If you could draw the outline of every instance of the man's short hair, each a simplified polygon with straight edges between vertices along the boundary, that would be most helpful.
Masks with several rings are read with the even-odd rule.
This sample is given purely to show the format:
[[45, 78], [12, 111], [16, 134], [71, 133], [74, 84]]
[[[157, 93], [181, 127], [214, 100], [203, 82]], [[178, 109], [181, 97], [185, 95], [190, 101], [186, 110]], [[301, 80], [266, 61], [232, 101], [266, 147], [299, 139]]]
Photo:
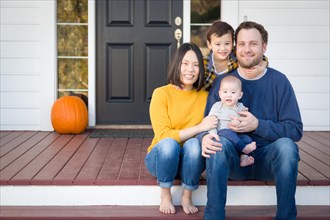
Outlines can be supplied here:
[[243, 22], [237, 27], [235, 37], [235, 44], [237, 44], [237, 37], [240, 30], [245, 29], [252, 29], [254, 28], [258, 30], [262, 38], [262, 42], [267, 44], [268, 42], [268, 33], [262, 25], [255, 22], [250, 21], [247, 21]]

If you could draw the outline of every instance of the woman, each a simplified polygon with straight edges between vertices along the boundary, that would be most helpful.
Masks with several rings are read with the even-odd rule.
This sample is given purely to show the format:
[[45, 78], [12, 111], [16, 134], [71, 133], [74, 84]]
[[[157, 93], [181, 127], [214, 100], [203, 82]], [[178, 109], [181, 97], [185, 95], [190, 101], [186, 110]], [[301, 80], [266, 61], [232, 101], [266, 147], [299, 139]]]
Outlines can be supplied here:
[[202, 89], [204, 80], [204, 71], [202, 54], [198, 46], [190, 43], [185, 43], [177, 50], [169, 67], [167, 79], [169, 84], [155, 89], [152, 98], [150, 106], [150, 112], [151, 122], [155, 135], [146, 155], [145, 162], [146, 166], [152, 175], [156, 177], [161, 189], [161, 201], [159, 211], [165, 214], [171, 214], [175, 213], [175, 208], [172, 201], [171, 190], [175, 176], [181, 177], [183, 189], [181, 204], [185, 213], [190, 214], [199, 212], [192, 202], [192, 191], [198, 189], [200, 176], [205, 167], [205, 163], [204, 159], [201, 155], [201, 148], [198, 140], [194, 136], [201, 132], [216, 128], [218, 120], [215, 116], [209, 116], [203, 119], [204, 111], [208, 93]]

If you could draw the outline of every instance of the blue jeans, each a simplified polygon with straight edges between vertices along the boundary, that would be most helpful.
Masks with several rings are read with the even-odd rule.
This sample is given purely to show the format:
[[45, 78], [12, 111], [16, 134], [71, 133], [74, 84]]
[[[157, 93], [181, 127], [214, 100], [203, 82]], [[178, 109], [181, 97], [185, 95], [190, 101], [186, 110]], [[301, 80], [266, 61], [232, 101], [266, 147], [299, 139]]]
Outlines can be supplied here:
[[295, 220], [297, 214], [295, 201], [296, 183], [298, 168], [299, 154], [298, 147], [290, 138], [281, 138], [270, 144], [256, 149], [252, 154], [255, 160], [254, 164], [250, 166], [242, 167], [241, 168], [239, 154], [235, 149], [231, 141], [223, 137], [219, 137], [222, 144], [222, 151], [215, 154], [206, 160], [207, 197], [207, 203], [204, 215], [204, 219], [209, 220], [225, 220], [225, 208], [227, 192], [227, 179], [240, 180], [255, 179], [265, 181], [271, 181], [275, 180], [277, 200], [277, 211], [274, 219], [278, 220], [282, 219], [289, 220]]
[[201, 155], [201, 148], [200, 143], [197, 138], [192, 138], [188, 140], [180, 148], [180, 144], [171, 138], [165, 138], [157, 143], [152, 149], [145, 157], [145, 164], [150, 173], [157, 178], [158, 183], [161, 187], [165, 188], [169, 188], [173, 186], [173, 183], [176, 176], [180, 177], [182, 181], [182, 185], [184, 189], [192, 190], [196, 190], [199, 186], [199, 182], [201, 174], [205, 168], [205, 159]]

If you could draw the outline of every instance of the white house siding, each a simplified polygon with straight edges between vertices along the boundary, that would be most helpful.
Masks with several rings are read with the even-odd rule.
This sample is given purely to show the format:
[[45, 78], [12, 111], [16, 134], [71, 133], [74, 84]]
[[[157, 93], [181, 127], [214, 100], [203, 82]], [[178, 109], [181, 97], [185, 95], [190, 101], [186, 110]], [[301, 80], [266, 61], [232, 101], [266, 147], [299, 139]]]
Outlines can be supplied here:
[[[329, 0], [306, 1], [288, 0], [284, 1], [266, 0], [260, 1], [236, 0], [225, 0], [223, 6], [223, 20], [230, 22], [236, 27], [241, 22], [245, 20], [255, 21], [264, 25], [269, 34], [269, 42], [266, 54], [270, 62], [270, 66], [275, 68], [286, 74], [294, 87], [301, 111], [304, 125], [304, 130], [330, 130], [329, 105], [329, 32]], [[232, 15], [237, 13], [237, 17]]]
[[56, 36], [55, 1], [38, 1], [34, 0], [28, 1], [8, 1], [0, 0], [0, 44], [1, 42], [0, 70], [0, 130], [52, 130], [50, 119], [50, 113], [51, 107], [55, 99], [55, 84], [56, 69], [55, 65], [56, 47]]
[[[290, 0], [284, 1], [258, 0], [254, 1], [242, 0], [221, 0], [221, 19], [230, 23], [236, 28], [239, 23], [246, 19], [262, 23], [269, 32], [269, 46], [266, 54], [269, 58], [271, 66], [280, 70], [288, 76], [296, 92], [302, 114], [305, 130], [330, 130], [329, 103], [329, 0], [302, 1]], [[52, 130], [50, 119], [50, 109], [55, 99], [56, 89], [56, 4], [55, 0], [44, 1], [28, 0], [18, 1], [12, 0], [6, 1], [0, 0], [0, 22], [1, 26], [0, 35], [1, 50], [0, 63], [0, 130]], [[89, 75], [90, 87], [89, 93], [92, 98], [95, 93], [95, 74], [94, 65], [90, 65]], [[90, 109], [89, 117], [95, 119], [95, 101]], [[92, 21], [95, 15], [94, 7], [90, 7], [89, 15]], [[94, 41], [90, 40], [89, 51], [93, 52], [95, 48]], [[88, 30], [95, 30], [95, 22], [90, 21]], [[95, 63], [95, 56], [90, 56], [89, 63]], [[94, 6], [95, 2], [90, 0], [90, 5]], [[90, 126], [95, 124], [95, 120], [90, 122]], [[190, 21], [185, 16], [184, 22]], [[189, 6], [186, 0], [184, 5]]]

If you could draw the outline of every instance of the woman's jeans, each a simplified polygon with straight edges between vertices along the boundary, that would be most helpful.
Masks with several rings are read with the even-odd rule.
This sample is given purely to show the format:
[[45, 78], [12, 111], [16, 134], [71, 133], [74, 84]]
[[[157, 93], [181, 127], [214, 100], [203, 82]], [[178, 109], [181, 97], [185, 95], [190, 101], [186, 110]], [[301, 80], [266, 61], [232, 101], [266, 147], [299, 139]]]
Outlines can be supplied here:
[[201, 155], [201, 150], [200, 143], [197, 138], [192, 138], [188, 140], [180, 148], [180, 144], [171, 138], [165, 138], [157, 143], [152, 149], [145, 157], [145, 164], [147, 168], [152, 175], [156, 177], [160, 187], [166, 188], [170, 188], [173, 184], [174, 180], [177, 176], [181, 178], [182, 182], [183, 188], [189, 190], [196, 190], [199, 186], [199, 182], [201, 174], [205, 168], [205, 159]]
[[[242, 167], [240, 165], [240, 156], [230, 140], [220, 136], [220, 143], [222, 143], [222, 151], [216, 153], [206, 160], [207, 197], [207, 203], [204, 215], [204, 219], [209, 220], [225, 220], [225, 208], [227, 192], [227, 179], [238, 180], [242, 180], [253, 179], [265, 181], [271, 181], [275, 180], [277, 200], [277, 211], [274, 219], [279, 220], [295, 220], [297, 214], [295, 201], [296, 183], [298, 168], [299, 154], [297, 145], [290, 138], [281, 138], [270, 144], [256, 149], [252, 154], [255, 160], [253, 165]], [[245, 200], [250, 198], [241, 198]]]

